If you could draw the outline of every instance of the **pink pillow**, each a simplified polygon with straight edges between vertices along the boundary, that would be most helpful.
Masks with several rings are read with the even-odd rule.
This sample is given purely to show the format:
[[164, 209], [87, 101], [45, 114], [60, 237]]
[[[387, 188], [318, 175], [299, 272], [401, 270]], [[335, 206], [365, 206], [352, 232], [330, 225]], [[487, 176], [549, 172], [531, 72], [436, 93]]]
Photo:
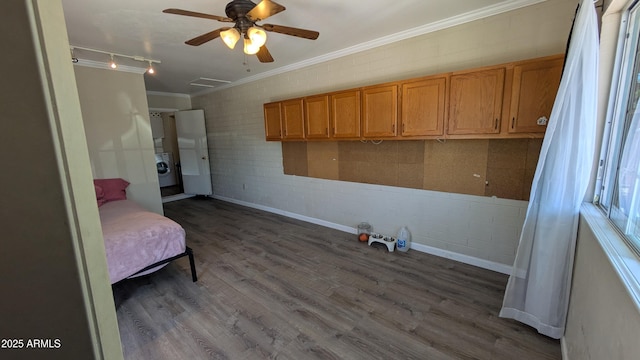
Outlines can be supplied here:
[[126, 189], [130, 183], [124, 179], [118, 178], [111, 178], [109, 179], [94, 179], [94, 184], [102, 188], [104, 195], [104, 201], [106, 202], [118, 200], [126, 200]]
[[102, 187], [94, 184], [94, 188], [98, 205], [98, 207], [102, 206], [103, 204], [107, 202], [104, 197], [104, 191]]

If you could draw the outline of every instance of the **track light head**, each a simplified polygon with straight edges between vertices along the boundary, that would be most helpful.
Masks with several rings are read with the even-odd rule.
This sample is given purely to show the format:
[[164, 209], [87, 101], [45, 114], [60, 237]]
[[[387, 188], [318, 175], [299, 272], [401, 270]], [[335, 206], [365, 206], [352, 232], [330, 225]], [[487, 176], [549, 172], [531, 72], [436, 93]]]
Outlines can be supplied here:
[[74, 48], [72, 47], [70, 48], [71, 54], [71, 59], [73, 64], [74, 62], [74, 64], [79, 62], [78, 57], [77, 59], [74, 55]]

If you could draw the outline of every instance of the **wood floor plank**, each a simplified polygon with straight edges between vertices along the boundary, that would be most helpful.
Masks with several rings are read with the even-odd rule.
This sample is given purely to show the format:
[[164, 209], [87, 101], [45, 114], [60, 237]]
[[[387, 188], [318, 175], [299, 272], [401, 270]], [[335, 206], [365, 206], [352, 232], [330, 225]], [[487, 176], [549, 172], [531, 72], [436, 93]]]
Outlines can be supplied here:
[[128, 280], [114, 287], [118, 318], [125, 359], [365, 359], [561, 359], [559, 342], [540, 335], [525, 325], [498, 317], [507, 277], [501, 274], [415, 251], [389, 253], [386, 248], [370, 247], [357, 241], [354, 235], [285, 217], [208, 198], [192, 198], [164, 204], [166, 215], [181, 224], [186, 230], [188, 245], [194, 250], [199, 281], [192, 284], [187, 259], [178, 259], [150, 276]]

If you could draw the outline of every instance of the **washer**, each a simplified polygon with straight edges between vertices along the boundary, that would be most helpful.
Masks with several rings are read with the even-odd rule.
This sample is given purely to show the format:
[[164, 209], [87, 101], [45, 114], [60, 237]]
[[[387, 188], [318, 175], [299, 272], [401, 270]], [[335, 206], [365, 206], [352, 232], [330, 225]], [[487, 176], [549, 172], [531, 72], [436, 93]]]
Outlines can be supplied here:
[[173, 154], [165, 152], [166, 153], [159, 153], [155, 154], [156, 160], [156, 164], [158, 176], [160, 187], [164, 187], [177, 185], [176, 173], [172, 155]]

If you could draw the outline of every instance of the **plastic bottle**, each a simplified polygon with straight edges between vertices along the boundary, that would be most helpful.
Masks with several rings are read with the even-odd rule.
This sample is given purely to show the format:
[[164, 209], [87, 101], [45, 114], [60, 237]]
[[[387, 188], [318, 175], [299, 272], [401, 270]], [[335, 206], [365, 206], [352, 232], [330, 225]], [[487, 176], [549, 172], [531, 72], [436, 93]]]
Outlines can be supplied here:
[[397, 235], [397, 241], [396, 245], [398, 250], [402, 252], [406, 252], [410, 249], [411, 245], [411, 235], [409, 231], [406, 226], [403, 226], [399, 231]]

